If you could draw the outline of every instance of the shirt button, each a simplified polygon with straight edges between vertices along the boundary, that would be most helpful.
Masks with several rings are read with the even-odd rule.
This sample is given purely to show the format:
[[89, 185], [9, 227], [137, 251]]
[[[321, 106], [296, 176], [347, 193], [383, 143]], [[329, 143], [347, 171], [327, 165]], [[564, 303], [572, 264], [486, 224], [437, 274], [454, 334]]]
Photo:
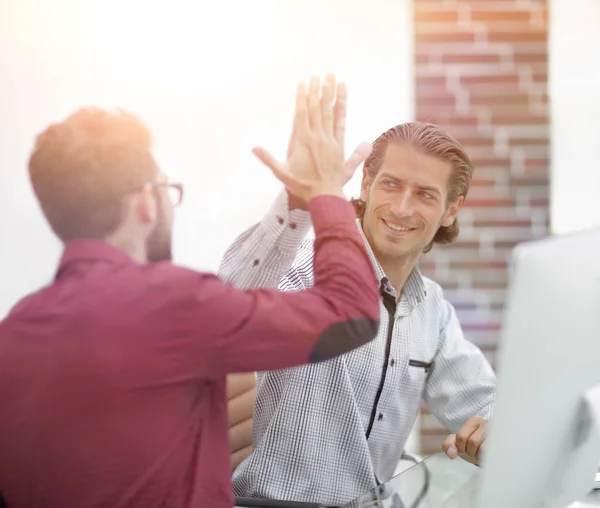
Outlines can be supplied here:
[[253, 263], [253, 266], [257, 266], [259, 263], [259, 259], [255, 259]]
[[393, 359], [391, 359], [390, 364], [390, 366], [394, 366], [395, 362], [395, 360]]
[[378, 418], [379, 422], [380, 421], [383, 419], [383, 414], [381, 413], [379, 413]]
[[296, 223], [291, 223], [290, 226], [291, 229], [295, 230], [297, 227]]
[[282, 225], [284, 223], [284, 219], [282, 217], [278, 216], [277, 215], [277, 220], [280, 225]]

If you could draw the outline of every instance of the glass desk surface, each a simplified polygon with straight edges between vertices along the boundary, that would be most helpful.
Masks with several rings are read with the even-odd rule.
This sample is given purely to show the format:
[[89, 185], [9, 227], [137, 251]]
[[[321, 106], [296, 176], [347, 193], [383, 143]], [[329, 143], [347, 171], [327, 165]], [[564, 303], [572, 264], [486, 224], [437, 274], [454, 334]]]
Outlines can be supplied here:
[[[428, 457], [421, 462], [409, 468], [383, 484], [342, 507], [343, 508], [476, 508], [476, 498], [478, 482], [482, 469], [461, 459], [450, 460], [445, 454], [440, 453]], [[571, 505], [567, 508], [600, 507], [600, 491], [592, 491], [587, 498]]]

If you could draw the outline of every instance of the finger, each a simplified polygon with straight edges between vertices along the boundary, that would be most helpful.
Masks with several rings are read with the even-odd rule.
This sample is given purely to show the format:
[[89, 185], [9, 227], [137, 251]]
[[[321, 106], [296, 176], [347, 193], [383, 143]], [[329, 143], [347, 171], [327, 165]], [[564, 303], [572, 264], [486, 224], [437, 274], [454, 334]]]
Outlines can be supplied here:
[[320, 93], [320, 78], [313, 76], [310, 81], [310, 84], [308, 96], [308, 101], [309, 121], [310, 127], [313, 131], [318, 132], [322, 131], [322, 124], [319, 93]]
[[485, 440], [480, 446], [477, 452], [477, 453], [476, 457], [478, 462], [481, 461], [484, 452], [485, 446]]
[[485, 426], [481, 426], [472, 433], [467, 442], [466, 449], [467, 455], [471, 457], [476, 458], [479, 452], [480, 446], [482, 445], [485, 438]]
[[326, 134], [333, 136], [334, 132], [334, 121], [333, 104], [335, 85], [335, 75], [328, 73], [323, 84], [321, 98], [321, 113], [323, 129]]
[[368, 142], [361, 142], [347, 160], [345, 163], [344, 168], [346, 173], [353, 173], [357, 169], [359, 165], [363, 163], [370, 154], [372, 150], [372, 144]]
[[451, 434], [447, 436], [442, 445], [442, 449], [450, 459], [455, 459], [458, 455], [458, 451], [456, 447], [456, 434]]
[[297, 84], [296, 97], [296, 105], [293, 128], [293, 136], [300, 135], [308, 132], [309, 130], [308, 103], [305, 83], [302, 82]]
[[459, 457], [469, 463], [477, 465], [478, 464], [478, 460], [475, 458], [471, 457], [466, 454], [462, 454], [462, 453], [458, 455]]
[[461, 428], [456, 434], [456, 443], [459, 453], [466, 453], [466, 448], [468, 440], [470, 437], [479, 427], [484, 421], [481, 417], [471, 417], [465, 422]]
[[334, 109], [334, 126], [335, 136], [339, 143], [343, 144], [345, 136], [346, 124], [347, 94], [346, 86], [343, 82], [337, 83], [336, 92], [336, 97]]
[[279, 162], [276, 158], [263, 148], [256, 147], [252, 149], [252, 153], [266, 166], [272, 171], [276, 178], [282, 182], [286, 186], [293, 186], [294, 180], [289, 174], [285, 168], [285, 166]]

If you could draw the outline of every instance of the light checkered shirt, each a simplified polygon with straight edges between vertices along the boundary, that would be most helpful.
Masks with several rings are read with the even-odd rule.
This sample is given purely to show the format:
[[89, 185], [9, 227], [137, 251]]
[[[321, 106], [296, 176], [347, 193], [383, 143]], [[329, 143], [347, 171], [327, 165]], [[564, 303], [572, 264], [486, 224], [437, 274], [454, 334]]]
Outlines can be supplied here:
[[[453, 307], [444, 299], [441, 287], [415, 270], [410, 274], [394, 312], [395, 293], [365, 238], [365, 243], [382, 286], [381, 321], [379, 336], [367, 345], [327, 362], [258, 374], [253, 431], [254, 453], [239, 466], [234, 475], [235, 495], [321, 503], [328, 506], [344, 504], [392, 477], [414, 423], [423, 398], [432, 413], [454, 433], [473, 414], [491, 418], [496, 376], [481, 351], [465, 339]], [[311, 225], [307, 212], [288, 211], [286, 194], [282, 193], [263, 221], [241, 235], [224, 255], [219, 276], [242, 288], [277, 287], [285, 291], [298, 291], [313, 286], [313, 240], [304, 240]], [[427, 369], [418, 362], [433, 364]]]

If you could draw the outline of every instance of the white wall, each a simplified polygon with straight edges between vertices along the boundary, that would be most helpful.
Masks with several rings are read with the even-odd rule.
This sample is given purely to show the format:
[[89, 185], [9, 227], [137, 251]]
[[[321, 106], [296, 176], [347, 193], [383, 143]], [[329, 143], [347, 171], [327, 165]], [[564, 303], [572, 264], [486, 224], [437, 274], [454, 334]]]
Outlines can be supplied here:
[[600, 0], [550, 0], [549, 78], [552, 124], [551, 175], [551, 229], [553, 234], [562, 234], [600, 226], [600, 58], [598, 54], [600, 47]]
[[[0, 227], [0, 316], [4, 315], [18, 298], [51, 279], [61, 248], [42, 218], [27, 180], [26, 163], [35, 134], [81, 105], [123, 106], [145, 117], [155, 133], [157, 157], [171, 178], [185, 183], [186, 196], [176, 218], [175, 257], [178, 262], [201, 269], [215, 269], [224, 250], [237, 234], [263, 215], [280, 186], [267, 170], [254, 161], [249, 151], [254, 144], [262, 144], [283, 157], [290, 129], [296, 81], [331, 69], [348, 82], [349, 92], [348, 151], [361, 140], [371, 140], [388, 127], [413, 118], [412, 42], [409, 0], [372, 0], [368, 3], [346, 0], [247, 0], [215, 2], [160, 2], [101, 0], [5, 0], [0, 3]], [[349, 194], [357, 194], [358, 178], [351, 181]]]

